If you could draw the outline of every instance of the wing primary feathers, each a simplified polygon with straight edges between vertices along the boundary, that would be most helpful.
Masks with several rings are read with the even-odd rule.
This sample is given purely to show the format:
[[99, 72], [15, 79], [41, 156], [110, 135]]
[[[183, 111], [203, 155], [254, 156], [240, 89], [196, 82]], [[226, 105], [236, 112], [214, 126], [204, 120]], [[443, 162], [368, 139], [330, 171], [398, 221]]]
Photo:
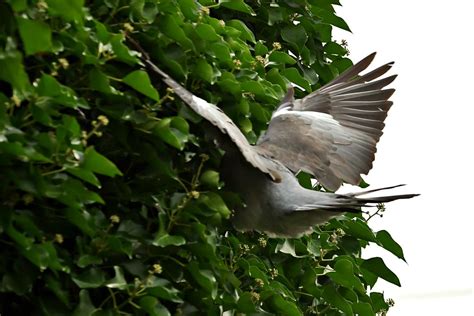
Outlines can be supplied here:
[[368, 67], [375, 57], [376, 53], [374, 52], [363, 59], [342, 73], [337, 77], [326, 85], [329, 86], [342, 82], [344, 82], [351, 79], [357, 75]]

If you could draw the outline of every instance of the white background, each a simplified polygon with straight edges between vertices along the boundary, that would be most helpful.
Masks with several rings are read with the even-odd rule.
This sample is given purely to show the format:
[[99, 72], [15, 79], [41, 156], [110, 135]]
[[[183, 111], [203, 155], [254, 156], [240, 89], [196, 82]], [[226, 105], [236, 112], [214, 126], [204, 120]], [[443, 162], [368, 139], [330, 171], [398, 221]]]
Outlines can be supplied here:
[[392, 85], [397, 90], [392, 99], [395, 103], [388, 116], [384, 135], [379, 143], [373, 170], [365, 178], [372, 188], [404, 183], [409, 185], [392, 193], [421, 193], [421, 197], [389, 203], [384, 217], [370, 220], [373, 230], [387, 229], [402, 246], [408, 263], [404, 262], [376, 246], [365, 251], [365, 257], [382, 256], [387, 264], [400, 278], [402, 285], [401, 289], [384, 281], [377, 283], [376, 288], [395, 300], [395, 307], [391, 309], [390, 315], [474, 315], [473, 279], [474, 261], [473, 231], [474, 191], [473, 153], [474, 145], [474, 99], [474, 8], [471, 1], [454, 0], [449, 1], [427, 0], [408, 1], [398, 0], [342, 0], [343, 8], [337, 8], [337, 14], [346, 20], [353, 34], [340, 30], [334, 30], [335, 39], [345, 39], [349, 42], [350, 58], [355, 62], [374, 51], [378, 52], [374, 66], [390, 61], [396, 62], [392, 72], [400, 75]]

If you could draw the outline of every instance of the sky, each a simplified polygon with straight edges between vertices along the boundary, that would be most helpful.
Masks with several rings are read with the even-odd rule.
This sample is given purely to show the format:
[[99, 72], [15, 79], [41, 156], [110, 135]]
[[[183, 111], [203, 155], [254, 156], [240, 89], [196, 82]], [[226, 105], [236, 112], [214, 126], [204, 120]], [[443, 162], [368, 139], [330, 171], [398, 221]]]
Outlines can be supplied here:
[[389, 203], [384, 217], [370, 219], [373, 230], [387, 230], [403, 247], [407, 264], [386, 251], [375, 246], [364, 252], [365, 257], [381, 256], [389, 267], [399, 276], [402, 284], [400, 288], [382, 281], [375, 288], [395, 300], [395, 307], [390, 310], [389, 315], [399, 316], [418, 315], [474, 315], [474, 271], [473, 220], [474, 170], [473, 165], [474, 159], [474, 102], [472, 96], [474, 86], [474, 2], [466, 0], [439, 1], [435, 0], [341, 0], [342, 7], [336, 9], [338, 15], [345, 19], [352, 31], [333, 30], [334, 38], [348, 40], [351, 60], [355, 62], [376, 50], [375, 66], [391, 61], [396, 61], [391, 73], [400, 75], [391, 86], [397, 90], [393, 97], [394, 104], [389, 113], [372, 170], [364, 179], [374, 188], [404, 183], [408, 186], [391, 191], [395, 193], [421, 193], [417, 198]]

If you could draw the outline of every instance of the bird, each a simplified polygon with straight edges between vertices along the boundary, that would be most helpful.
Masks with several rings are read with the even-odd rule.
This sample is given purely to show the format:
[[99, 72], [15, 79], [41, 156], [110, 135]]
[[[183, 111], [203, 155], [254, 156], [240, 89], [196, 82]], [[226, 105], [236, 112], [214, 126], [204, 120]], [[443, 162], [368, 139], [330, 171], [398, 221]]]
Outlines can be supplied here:
[[[367, 174], [372, 167], [377, 144], [383, 132], [385, 118], [393, 102], [389, 100], [395, 90], [385, 87], [395, 80], [396, 75], [381, 78], [392, 67], [393, 61], [364, 74], [360, 74], [372, 63], [376, 53], [372, 53], [343, 72], [333, 80], [301, 99], [296, 99], [293, 87], [289, 86], [286, 94], [273, 113], [267, 129], [254, 145], [250, 144], [237, 126], [219, 107], [193, 94], [153, 63], [147, 54], [142, 49], [142, 60], [147, 68], [160, 75], [162, 80], [194, 111], [218, 129], [220, 134], [217, 141], [225, 152], [221, 164], [221, 173], [226, 187], [240, 195], [244, 203], [236, 209], [232, 219], [233, 226], [240, 231], [257, 231], [272, 237], [297, 238], [312, 232], [315, 227], [347, 212], [361, 212], [361, 207], [414, 197], [419, 194], [386, 195], [375, 197], [363, 197], [369, 193], [395, 188], [399, 185], [347, 194], [333, 193], [344, 183], [359, 185], [362, 174]], [[323, 192], [302, 187], [295, 176], [302, 171], [309, 173], [328, 191]]]

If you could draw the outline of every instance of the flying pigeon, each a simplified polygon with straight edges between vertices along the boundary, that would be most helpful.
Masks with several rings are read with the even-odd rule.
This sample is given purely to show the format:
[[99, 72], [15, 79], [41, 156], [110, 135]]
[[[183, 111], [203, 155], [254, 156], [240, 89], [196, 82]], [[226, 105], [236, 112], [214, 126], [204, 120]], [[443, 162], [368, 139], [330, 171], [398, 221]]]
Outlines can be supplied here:
[[314, 176], [321, 185], [331, 191], [336, 191], [343, 182], [355, 185], [360, 183], [362, 174], [367, 174], [372, 166], [377, 143], [381, 136], [385, 118], [392, 103], [389, 99], [395, 89], [383, 89], [395, 79], [396, 75], [378, 79], [392, 67], [393, 63], [388, 63], [368, 73], [361, 75], [375, 57], [375, 52], [354, 65], [324, 86], [301, 99], [295, 99], [293, 88], [289, 88], [287, 93], [273, 114], [266, 131], [258, 140], [256, 145], [251, 145], [236, 125], [221, 109], [190, 92], [155, 65], [145, 53], [142, 57], [147, 67], [161, 76], [163, 81], [188, 105], [198, 114], [218, 128], [226, 140], [221, 143], [226, 153], [222, 160], [222, 174], [227, 188], [240, 194], [244, 201], [243, 206], [237, 209], [232, 219], [235, 228], [242, 231], [254, 230], [266, 233], [269, 237], [298, 237], [311, 232], [313, 227], [345, 212], [360, 212], [360, 207], [374, 205], [395, 200], [412, 198], [418, 194], [410, 194], [373, 197], [362, 197], [368, 193], [392, 188], [396, 186], [350, 194], [341, 194], [315, 191], [301, 187], [295, 175], [302, 170]]

